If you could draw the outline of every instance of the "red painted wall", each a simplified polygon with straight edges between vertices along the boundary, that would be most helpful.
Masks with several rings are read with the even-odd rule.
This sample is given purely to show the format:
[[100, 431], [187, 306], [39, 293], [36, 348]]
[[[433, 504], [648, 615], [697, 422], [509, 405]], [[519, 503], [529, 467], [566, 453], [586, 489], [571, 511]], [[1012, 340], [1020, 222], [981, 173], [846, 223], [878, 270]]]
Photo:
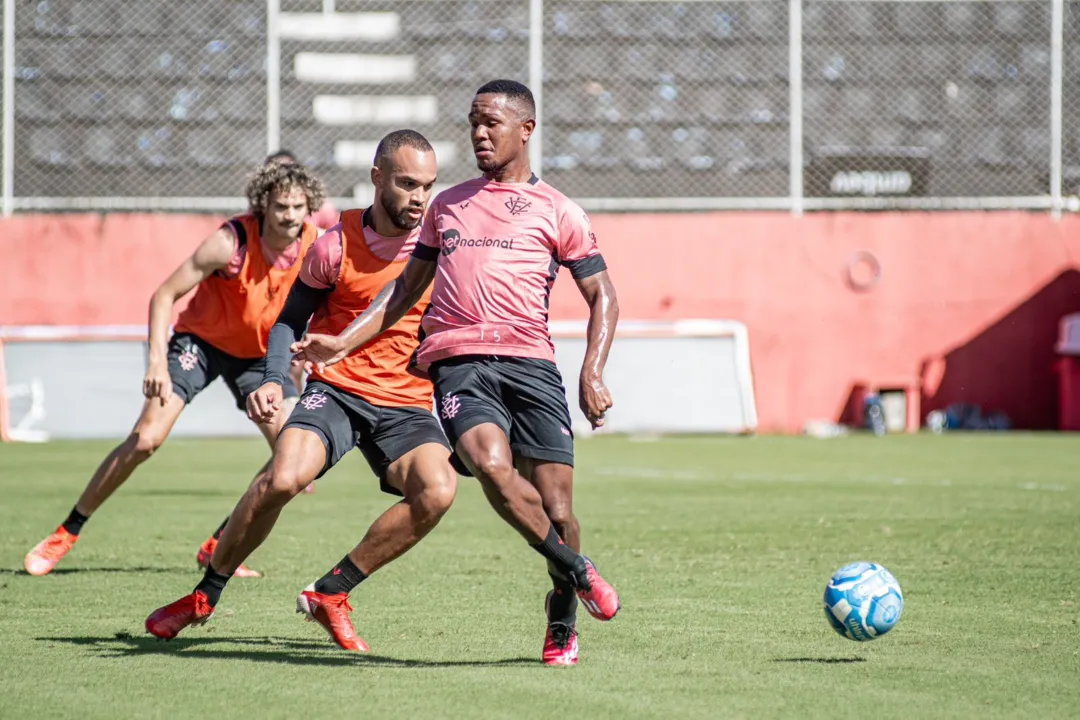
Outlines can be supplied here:
[[[809, 418], [839, 419], [855, 384], [923, 383], [923, 411], [961, 400], [1007, 412], [1019, 427], [1055, 428], [1058, 402], [1053, 348], [1060, 316], [1080, 310], [1080, 216], [1056, 222], [1043, 213], [829, 213], [795, 218], [783, 213], [746, 213], [594, 215], [593, 223], [618, 288], [624, 319], [735, 318], [748, 325], [761, 429], [797, 432]], [[0, 223], [4, 260], [0, 268], [0, 324], [128, 324], [145, 322], [148, 297], [160, 281], [220, 222], [220, 217], [159, 215], [19, 216]], [[846, 269], [855, 251], [870, 251], [880, 264], [881, 278], [871, 290], [857, 293], [845, 281]], [[566, 277], [556, 283], [551, 316], [557, 319], [584, 317], [586, 309]], [[864, 278], [868, 267], [859, 264], [853, 273]]]

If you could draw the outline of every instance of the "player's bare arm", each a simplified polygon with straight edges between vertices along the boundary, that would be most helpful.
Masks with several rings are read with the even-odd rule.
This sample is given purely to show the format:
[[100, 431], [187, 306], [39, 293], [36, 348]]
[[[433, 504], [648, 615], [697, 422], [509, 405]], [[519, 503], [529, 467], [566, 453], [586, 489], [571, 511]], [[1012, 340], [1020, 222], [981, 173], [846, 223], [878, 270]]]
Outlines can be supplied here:
[[372, 302], [370, 306], [337, 336], [310, 334], [301, 341], [293, 344], [292, 349], [296, 356], [294, 362], [303, 363], [306, 370], [322, 370], [327, 366], [337, 363], [356, 349], [365, 345], [401, 320], [409, 310], [418, 303], [435, 276], [437, 264], [436, 260], [425, 260], [413, 255], [397, 279], [385, 286]]
[[590, 310], [587, 332], [587, 347], [579, 382], [579, 401], [582, 412], [586, 415], [594, 429], [603, 426], [605, 413], [613, 404], [611, 395], [603, 381], [603, 373], [614, 336], [619, 314], [617, 294], [608, 272], [605, 270], [575, 281]]
[[175, 303], [213, 273], [227, 266], [235, 250], [235, 233], [227, 226], [217, 230], [204, 240], [190, 257], [185, 260], [156, 290], [152, 296], [149, 307], [148, 350], [148, 368], [144, 381], [143, 391], [146, 398], [159, 398], [163, 406], [173, 391], [167, 364], [167, 348], [172, 311]]

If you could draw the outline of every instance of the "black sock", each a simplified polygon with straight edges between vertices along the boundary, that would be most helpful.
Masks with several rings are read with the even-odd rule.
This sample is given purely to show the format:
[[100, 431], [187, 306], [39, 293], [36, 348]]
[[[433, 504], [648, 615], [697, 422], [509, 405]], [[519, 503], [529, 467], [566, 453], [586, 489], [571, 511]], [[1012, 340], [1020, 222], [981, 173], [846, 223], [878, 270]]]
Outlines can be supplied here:
[[84, 515], [79, 512], [76, 505], [71, 511], [68, 517], [61, 525], [69, 534], [78, 536], [81, 531], [83, 525], [89, 518], [89, 516]]
[[213, 534], [213, 539], [218, 540], [226, 526], [229, 521], [229, 517], [226, 517], [225, 519]]
[[347, 554], [334, 568], [315, 583], [315, 591], [322, 594], [332, 595], [342, 593], [348, 594], [367, 577], [353, 562]]
[[202, 591], [206, 596], [211, 607], [215, 607], [225, 587], [231, 576], [219, 573], [215, 571], [212, 565], [208, 565], [202, 580], [195, 588], [196, 591]]
[[561, 540], [553, 524], [549, 528], [546, 538], [541, 543], [530, 545], [538, 552], [550, 561], [553, 569], [569, 578], [575, 587], [589, 588], [584, 559]]
[[555, 573], [548, 571], [554, 586], [548, 605], [548, 623], [561, 623], [573, 627], [576, 623], [576, 611], [578, 602], [573, 583]]

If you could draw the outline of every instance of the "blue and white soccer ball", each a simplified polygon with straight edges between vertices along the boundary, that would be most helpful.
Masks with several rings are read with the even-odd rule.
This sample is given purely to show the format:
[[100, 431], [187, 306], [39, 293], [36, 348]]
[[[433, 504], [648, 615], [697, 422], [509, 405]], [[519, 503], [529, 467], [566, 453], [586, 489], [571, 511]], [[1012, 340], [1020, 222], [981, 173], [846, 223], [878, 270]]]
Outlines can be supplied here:
[[903, 599], [900, 587], [895, 577], [885, 568], [875, 563], [859, 562], [842, 567], [833, 574], [825, 590], [824, 597], [825, 614], [830, 624], [838, 634], [855, 641], [871, 641], [890, 631], [899, 621], [903, 608]]

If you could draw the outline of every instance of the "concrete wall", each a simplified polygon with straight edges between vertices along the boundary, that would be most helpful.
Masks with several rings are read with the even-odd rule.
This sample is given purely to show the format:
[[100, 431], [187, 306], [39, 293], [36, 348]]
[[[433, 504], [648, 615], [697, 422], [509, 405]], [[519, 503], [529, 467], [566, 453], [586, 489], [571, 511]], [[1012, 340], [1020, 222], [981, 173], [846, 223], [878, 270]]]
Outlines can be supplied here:
[[[854, 390], [860, 384], [921, 387], [922, 412], [960, 400], [1007, 412], [1019, 427], [1052, 428], [1058, 420], [1054, 346], [1060, 316], [1080, 310], [1080, 218], [1069, 216], [1057, 223], [1043, 213], [828, 213], [795, 218], [783, 213], [639, 214], [593, 216], [594, 227], [618, 287], [623, 319], [731, 318], [748, 326], [760, 428], [767, 431], [798, 431], [808, 419], [843, 417]], [[202, 216], [132, 215], [19, 216], [0, 223], [4, 261], [0, 266], [0, 324], [144, 324], [148, 298], [155, 287], [221, 219]], [[557, 283], [551, 309], [553, 320], [581, 319], [586, 313], [571, 280], [564, 274]], [[870, 283], [874, 262], [880, 267], [880, 279]]]

